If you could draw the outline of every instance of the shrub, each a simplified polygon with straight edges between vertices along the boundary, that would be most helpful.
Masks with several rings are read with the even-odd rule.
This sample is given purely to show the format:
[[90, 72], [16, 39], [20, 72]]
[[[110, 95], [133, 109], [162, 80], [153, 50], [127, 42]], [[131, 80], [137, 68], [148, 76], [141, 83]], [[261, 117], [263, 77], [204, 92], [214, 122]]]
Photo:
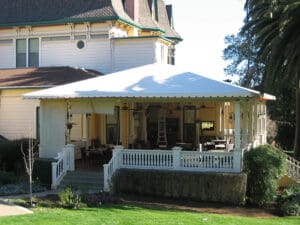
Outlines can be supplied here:
[[17, 181], [17, 177], [11, 172], [0, 171], [0, 185], [3, 185], [15, 183]]
[[116, 193], [129, 194], [143, 195], [181, 199], [190, 199], [198, 201], [215, 202], [237, 204], [243, 204], [245, 200], [246, 186], [246, 174], [212, 173], [189, 172], [177, 171], [140, 170], [133, 170], [119, 169], [113, 177], [112, 183], [113, 191]]
[[39, 158], [35, 160], [33, 172], [33, 176], [35, 180], [39, 180], [42, 184], [49, 188], [51, 187], [52, 179], [52, 162], [58, 161], [54, 159], [44, 158]]
[[63, 207], [68, 208], [74, 208], [78, 209], [80, 206], [81, 200], [81, 196], [79, 194], [75, 194], [72, 189], [71, 187], [66, 187], [65, 189], [58, 193], [59, 198], [61, 203]]
[[286, 216], [299, 216], [300, 214], [300, 185], [294, 185], [284, 190], [281, 195], [279, 201], [279, 211], [281, 215]]
[[250, 203], [260, 206], [266, 205], [272, 201], [276, 195], [276, 191], [278, 186], [278, 181], [279, 177], [283, 174], [285, 161], [283, 156], [280, 152], [276, 151], [269, 145], [264, 145], [250, 150], [250, 151], [245, 153], [244, 162], [244, 169], [247, 174], [247, 196]]
[[[28, 140], [26, 139], [20, 139], [16, 140], [1, 140], [0, 143], [0, 167], [5, 170], [8, 171], [12, 171], [16, 173], [14, 174], [18, 174], [20, 171], [24, 172], [23, 167], [23, 157], [21, 151], [21, 144], [25, 145], [24, 146], [24, 149], [28, 149]], [[17, 168], [17, 165], [19, 165], [19, 168]]]
[[84, 201], [87, 205], [87, 206], [92, 207], [99, 207], [103, 205], [104, 204], [115, 204], [120, 203], [120, 200], [114, 196], [113, 195], [102, 192], [101, 193], [95, 194], [90, 194], [85, 196]]

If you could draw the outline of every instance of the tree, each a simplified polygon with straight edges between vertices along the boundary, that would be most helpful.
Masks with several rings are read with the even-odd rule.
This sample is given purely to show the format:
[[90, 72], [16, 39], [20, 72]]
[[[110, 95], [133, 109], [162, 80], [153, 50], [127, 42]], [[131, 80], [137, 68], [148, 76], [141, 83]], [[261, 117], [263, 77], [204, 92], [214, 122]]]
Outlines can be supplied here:
[[30, 206], [33, 206], [32, 193], [32, 180], [33, 168], [36, 157], [36, 154], [35, 147], [33, 139], [29, 138], [28, 141], [28, 148], [24, 152], [23, 143], [21, 145], [21, 150], [23, 157], [25, 168], [27, 173], [29, 177], [29, 182]]
[[245, 7], [247, 11], [247, 21], [242, 29], [242, 33], [247, 33], [249, 37], [254, 39], [255, 45], [259, 48], [258, 55], [262, 59], [266, 66], [266, 70], [262, 80], [263, 90], [271, 92], [273, 88], [283, 83], [290, 84], [294, 84], [296, 95], [296, 123], [294, 145], [294, 154], [296, 158], [300, 158], [300, 50], [300, 0], [246, 0]]
[[259, 58], [257, 53], [258, 49], [255, 47], [253, 39], [249, 39], [246, 34], [239, 33], [236, 35], [229, 35], [225, 37], [225, 43], [227, 46], [223, 51], [223, 59], [230, 62], [229, 63], [224, 70], [226, 75], [234, 76], [235, 75], [239, 76], [239, 85], [246, 87], [258, 87], [261, 83], [262, 78], [264, 73], [264, 65]]

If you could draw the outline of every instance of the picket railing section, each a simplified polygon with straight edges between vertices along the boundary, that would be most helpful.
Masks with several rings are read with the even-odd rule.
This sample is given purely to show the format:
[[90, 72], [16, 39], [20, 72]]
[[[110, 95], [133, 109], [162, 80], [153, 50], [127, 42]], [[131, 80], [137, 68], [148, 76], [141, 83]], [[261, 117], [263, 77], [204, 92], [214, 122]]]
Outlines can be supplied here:
[[143, 169], [169, 169], [173, 168], [173, 160], [172, 151], [156, 150], [149, 151], [139, 150], [130, 149], [130, 150], [123, 151], [121, 155], [120, 165], [122, 168]]
[[181, 152], [181, 165], [184, 170], [189, 170], [193, 171], [198, 170], [205, 171], [226, 172], [232, 172], [234, 163], [234, 157], [233, 152], [212, 153], [208, 152], [201, 152], [199, 155], [199, 152], [183, 152], [185, 151]]
[[70, 144], [68, 144], [63, 148], [61, 152], [59, 152], [57, 157], [53, 158], [58, 161], [54, 162], [52, 162], [52, 181], [51, 188], [54, 189], [58, 186], [63, 177], [67, 172], [68, 171], [73, 171], [74, 169], [74, 145]]
[[121, 146], [116, 146], [113, 151], [113, 156], [109, 163], [104, 165], [104, 190], [109, 192], [111, 179], [115, 171], [122, 168], [131, 169], [146, 169], [169, 170], [187, 171], [210, 172], [230, 172], [237, 173], [241, 171], [242, 151], [224, 152], [207, 152], [185, 151], [181, 151], [181, 147], [175, 147], [171, 150], [149, 150], [129, 149], [125, 149]]

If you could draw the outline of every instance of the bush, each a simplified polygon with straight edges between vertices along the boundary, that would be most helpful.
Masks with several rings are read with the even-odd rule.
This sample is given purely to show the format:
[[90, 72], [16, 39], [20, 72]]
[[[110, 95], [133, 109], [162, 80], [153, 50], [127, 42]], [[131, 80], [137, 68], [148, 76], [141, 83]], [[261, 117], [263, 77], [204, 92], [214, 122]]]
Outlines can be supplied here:
[[112, 186], [115, 193], [132, 194], [143, 195], [181, 199], [190, 199], [198, 201], [215, 202], [237, 204], [243, 204], [245, 200], [246, 184], [246, 174], [212, 173], [187, 172], [177, 171], [138, 170], [130, 170], [122, 169], [117, 171], [113, 178]]
[[[29, 148], [28, 147], [28, 139], [20, 139], [16, 140], [1, 140], [0, 143], [0, 168], [6, 171], [11, 171], [15, 173], [15, 174], [19, 174], [21, 172], [25, 173], [24, 172], [24, 166], [23, 157], [21, 151], [21, 144], [23, 144], [24, 148], [24, 150]], [[36, 149], [37, 151], [37, 146]]]
[[269, 145], [263, 145], [265, 146], [260, 146], [245, 153], [244, 162], [244, 169], [247, 174], [247, 195], [249, 202], [255, 205], [262, 206], [268, 204], [273, 200], [276, 195], [276, 191], [278, 186], [278, 181], [279, 177], [283, 174], [284, 168], [284, 156], [280, 153], [276, 151]]
[[294, 185], [284, 190], [281, 195], [279, 201], [279, 211], [281, 215], [286, 216], [299, 216], [300, 214], [300, 185]]
[[68, 208], [74, 208], [78, 209], [80, 206], [81, 200], [81, 196], [79, 194], [75, 194], [72, 189], [71, 187], [66, 187], [65, 189], [58, 193], [59, 198], [61, 203], [63, 207]]
[[0, 171], [0, 185], [3, 185], [15, 183], [17, 181], [17, 177], [12, 173], [10, 172]]
[[54, 159], [44, 158], [39, 158], [35, 160], [33, 172], [33, 176], [35, 180], [39, 180], [42, 184], [49, 188], [51, 188], [52, 178], [52, 162], [58, 161]]
[[98, 194], [91, 194], [87, 195], [83, 198], [83, 202], [85, 202], [86, 203], [88, 207], [99, 207], [103, 205], [104, 204], [115, 204], [120, 203], [120, 200], [114, 196], [113, 195], [102, 192]]

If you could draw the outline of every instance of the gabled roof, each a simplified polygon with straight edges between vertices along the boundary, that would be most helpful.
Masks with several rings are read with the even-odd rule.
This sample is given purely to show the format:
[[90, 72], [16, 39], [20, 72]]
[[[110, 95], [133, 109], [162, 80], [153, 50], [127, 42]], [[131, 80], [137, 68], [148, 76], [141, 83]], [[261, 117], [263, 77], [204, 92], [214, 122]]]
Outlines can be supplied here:
[[34, 88], [43, 87], [51, 87], [65, 84], [73, 82], [87, 79], [96, 77], [102, 75], [102, 74], [96, 71], [89, 70], [79, 69], [68, 67], [45, 67], [43, 68], [32, 68], [10, 69], [0, 69], [0, 89], [19, 88], [25, 88], [36, 87]]
[[137, 23], [133, 21], [124, 10], [122, 0], [1, 0], [0, 15], [0, 27], [35, 25], [58, 24], [82, 22], [92, 22], [114, 20], [120, 20], [129, 24], [145, 29], [161, 30], [164, 34], [164, 36], [181, 40], [180, 36], [169, 26], [164, 17], [167, 17], [164, 1], [158, 0], [158, 11], [160, 16], [157, 22], [152, 19], [152, 18], [148, 3], [148, 0], [139, 0], [140, 18]]
[[259, 92], [227, 83], [214, 80], [178, 67], [165, 64], [151, 64], [148, 65], [110, 74], [103, 76], [69, 84], [27, 94], [24, 95], [25, 98], [55, 99], [74, 98], [227, 98], [266, 97], [273, 100], [273, 96], [262, 96]]

